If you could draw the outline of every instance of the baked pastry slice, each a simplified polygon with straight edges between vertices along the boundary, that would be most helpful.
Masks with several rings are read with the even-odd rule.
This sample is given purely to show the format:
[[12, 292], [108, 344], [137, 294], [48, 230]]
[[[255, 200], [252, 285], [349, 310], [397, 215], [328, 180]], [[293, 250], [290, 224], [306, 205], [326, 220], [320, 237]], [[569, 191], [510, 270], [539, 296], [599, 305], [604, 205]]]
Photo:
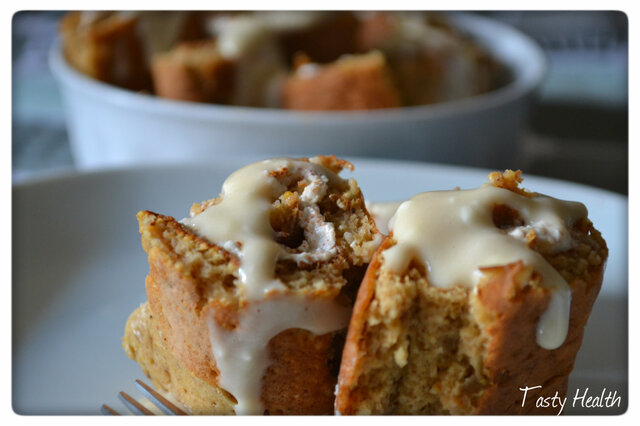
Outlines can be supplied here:
[[[540, 395], [565, 397], [568, 378], [582, 340], [585, 325], [601, 285], [607, 251], [605, 242], [589, 220], [583, 204], [562, 201], [519, 189], [520, 171], [490, 174], [491, 183], [475, 190], [423, 193], [400, 205], [391, 222], [391, 231], [375, 255], [359, 290], [343, 353], [336, 400], [336, 412], [347, 414], [558, 414], [558, 407], [538, 408], [535, 401]], [[531, 387], [526, 396], [520, 388]]]
[[156, 387], [171, 394], [191, 412], [202, 414], [329, 414], [333, 412], [334, 392], [344, 335], [357, 289], [367, 265], [382, 239], [367, 211], [361, 192], [355, 181], [340, 178], [337, 173], [351, 164], [332, 157], [317, 157], [310, 160], [275, 159], [250, 165], [232, 174], [224, 184], [220, 197], [192, 206], [191, 216], [180, 222], [170, 217], [146, 211], [138, 213], [143, 246], [149, 257], [150, 270], [146, 282], [148, 303], [133, 313], [126, 327], [123, 346], [128, 355], [139, 363]]
[[357, 37], [358, 49], [363, 52], [378, 50], [382, 52], [386, 58], [405, 106], [430, 104], [464, 98], [487, 92], [503, 85], [506, 77], [503, 68], [475, 42], [447, 23], [443, 17], [432, 13], [400, 12], [371, 12], [363, 15]]
[[132, 12], [109, 12], [105, 11], [81, 12], [77, 11], [66, 14], [60, 22], [60, 33], [62, 49], [66, 59], [72, 66], [86, 75], [104, 82], [132, 90], [150, 90], [150, 79], [149, 70], [146, 62], [143, 41], [137, 30], [139, 16]]
[[234, 85], [235, 63], [223, 57], [218, 50], [216, 41], [214, 39], [185, 42], [166, 52], [159, 53], [152, 58], [151, 66], [155, 93], [161, 97], [172, 99], [196, 102], [223, 103], [230, 103]]
[[169, 50], [176, 43], [205, 37], [202, 22], [208, 14], [200, 12], [151, 11], [75, 11], [64, 15], [60, 22], [61, 47], [66, 59], [73, 67], [92, 78], [130, 90], [151, 92], [150, 58], [154, 55]]
[[401, 107], [400, 95], [396, 87], [384, 56], [379, 52], [375, 51], [370, 53], [357, 55], [346, 55], [331, 63], [327, 64], [308, 63], [298, 64], [297, 68], [283, 84], [283, 107], [287, 109], [300, 110], [363, 110]]

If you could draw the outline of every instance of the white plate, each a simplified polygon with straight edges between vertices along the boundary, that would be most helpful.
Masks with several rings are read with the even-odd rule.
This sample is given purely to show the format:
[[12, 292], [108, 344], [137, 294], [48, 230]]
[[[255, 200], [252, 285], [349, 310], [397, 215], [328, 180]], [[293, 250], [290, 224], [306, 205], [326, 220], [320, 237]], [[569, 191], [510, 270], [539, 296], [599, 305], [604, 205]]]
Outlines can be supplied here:
[[[13, 408], [21, 414], [96, 414], [104, 402], [120, 407], [116, 397], [118, 390], [125, 390], [139, 396], [132, 381], [143, 376], [137, 364], [127, 358], [119, 344], [127, 317], [145, 298], [144, 279], [148, 269], [146, 256], [141, 247], [135, 213], [147, 209], [181, 218], [186, 216], [192, 203], [216, 196], [229, 173], [246, 163], [237, 159], [196, 166], [177, 166], [106, 171], [21, 183], [13, 189]], [[599, 394], [604, 387], [622, 394], [622, 407], [606, 413], [623, 412], [627, 403], [627, 314], [628, 218], [626, 197], [600, 190], [570, 183], [532, 177], [524, 179], [527, 188], [561, 198], [579, 200], [587, 205], [591, 218], [608, 242], [610, 254], [602, 292], [594, 308], [572, 378], [569, 394], [574, 395], [576, 386]], [[357, 170], [352, 174], [359, 182], [366, 197], [374, 201], [400, 200], [426, 190], [476, 187], [486, 180], [487, 171], [426, 164], [365, 160], [353, 160]], [[595, 413], [595, 408], [582, 412]]]

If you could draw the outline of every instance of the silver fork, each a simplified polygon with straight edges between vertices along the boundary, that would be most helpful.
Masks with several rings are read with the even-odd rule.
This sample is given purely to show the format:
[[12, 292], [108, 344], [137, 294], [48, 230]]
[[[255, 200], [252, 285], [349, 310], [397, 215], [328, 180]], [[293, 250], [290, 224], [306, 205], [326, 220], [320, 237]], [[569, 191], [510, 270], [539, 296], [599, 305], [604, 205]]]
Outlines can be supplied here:
[[[165, 398], [147, 384], [138, 379], [135, 382], [136, 386], [140, 392], [165, 414], [170, 415], [187, 415], [187, 413]], [[155, 415], [152, 411], [147, 408], [134, 398], [122, 390], [118, 395], [120, 399], [129, 410], [132, 413], [138, 415]], [[101, 408], [101, 413], [108, 415], [120, 415], [120, 413], [104, 403]]]

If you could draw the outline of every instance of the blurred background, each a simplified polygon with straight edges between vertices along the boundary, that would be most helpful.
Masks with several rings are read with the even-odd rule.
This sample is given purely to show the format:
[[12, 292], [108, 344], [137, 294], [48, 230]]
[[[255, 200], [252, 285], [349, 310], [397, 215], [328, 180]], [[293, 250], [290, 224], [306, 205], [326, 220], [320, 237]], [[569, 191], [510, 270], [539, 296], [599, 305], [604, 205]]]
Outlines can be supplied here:
[[[483, 12], [479, 15], [506, 23], [529, 35], [541, 46], [548, 59], [549, 69], [525, 128], [512, 143], [517, 147], [512, 168], [521, 168], [527, 173], [573, 181], [627, 194], [628, 190], [628, 20], [621, 12], [555, 12]], [[56, 35], [61, 12], [21, 12], [14, 15], [12, 24], [13, 95], [12, 141], [13, 182], [17, 182], [35, 175], [57, 171], [72, 171], [76, 169], [65, 124], [65, 114], [59, 89], [49, 69], [48, 54]], [[444, 162], [456, 163], [454, 157]]]

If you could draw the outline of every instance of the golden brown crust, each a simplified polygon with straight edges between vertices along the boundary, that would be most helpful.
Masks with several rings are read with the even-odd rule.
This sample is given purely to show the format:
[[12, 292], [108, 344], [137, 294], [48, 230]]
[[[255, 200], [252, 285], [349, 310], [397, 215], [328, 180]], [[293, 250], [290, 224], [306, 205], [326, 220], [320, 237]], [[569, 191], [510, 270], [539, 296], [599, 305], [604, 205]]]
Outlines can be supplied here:
[[337, 372], [336, 367], [340, 360], [344, 331], [317, 336], [307, 331], [298, 329], [290, 329], [281, 333], [269, 342], [269, 353], [272, 361], [265, 374], [262, 398], [265, 405], [265, 414], [324, 415], [333, 413], [334, 394]]
[[216, 386], [211, 385], [193, 375], [168, 347], [167, 340], [158, 325], [161, 320], [162, 312], [153, 312], [147, 303], [144, 303], [132, 313], [126, 325], [122, 345], [127, 355], [138, 363], [155, 388], [172, 396], [191, 413], [200, 415], [215, 414], [234, 414], [233, 408], [234, 400], [225, 392]]
[[518, 186], [523, 181], [521, 169], [515, 171], [507, 169], [503, 172], [493, 172], [489, 174], [488, 178], [491, 185], [501, 188], [506, 189], [524, 196], [531, 197], [536, 195]]
[[338, 158], [334, 155], [319, 155], [309, 159], [309, 161], [314, 163], [319, 164], [325, 167], [334, 173], [338, 174], [344, 170], [354, 171], [354, 167], [353, 164], [346, 160]]
[[[271, 96], [271, 85], [281, 84], [268, 78], [256, 85], [255, 92], [269, 92], [268, 101], [255, 94], [238, 95], [237, 88], [243, 72], [238, 73], [237, 61], [223, 60], [193, 47], [211, 42], [211, 18], [218, 14], [230, 17], [246, 12], [221, 11], [145, 12], [127, 13], [111, 11], [87, 17], [90, 12], [71, 12], [61, 19], [60, 31], [63, 51], [68, 62], [86, 75], [126, 89], [149, 92], [153, 89], [158, 96], [187, 101], [223, 104], [241, 103], [245, 106], [280, 107], [278, 95], [286, 93], [285, 108], [296, 109], [359, 110], [428, 104], [486, 92], [502, 84], [504, 71], [472, 40], [465, 38], [442, 20], [425, 15], [423, 21], [456, 42], [457, 48], [434, 52], [429, 49], [415, 48], [411, 39], [398, 34], [397, 13], [381, 12], [359, 16], [347, 11], [325, 12], [300, 27], [283, 27], [273, 30], [273, 43], [266, 43], [266, 51], [274, 51], [282, 60], [282, 73], [293, 70], [301, 63], [296, 58], [305, 57], [307, 61], [327, 66], [337, 72], [325, 73], [322, 79], [310, 81], [291, 78], [291, 88]], [[386, 61], [384, 73], [370, 69], [347, 71], [337, 66], [345, 55], [370, 54], [377, 51], [383, 52]], [[449, 70], [460, 57], [474, 69], [469, 75], [452, 77]], [[176, 17], [170, 36], [157, 34], [156, 30], [167, 26], [162, 23]], [[325, 90], [354, 90], [350, 95], [327, 95]], [[178, 59], [185, 56], [185, 51], [190, 51], [190, 56], [203, 60], [198, 64]], [[257, 49], [244, 59], [259, 58], [264, 49]], [[184, 42], [194, 42], [189, 47], [175, 45]], [[312, 101], [324, 92], [325, 100]], [[165, 52], [158, 57], [152, 58], [158, 51]], [[314, 89], [320, 83], [322, 90]], [[466, 87], [460, 91], [454, 87]]]
[[[550, 294], [532, 268], [520, 262], [482, 269], [482, 278], [475, 291], [460, 287], [440, 289], [429, 284], [425, 266], [414, 260], [400, 276], [384, 268], [384, 252], [396, 243], [391, 232], [375, 254], [358, 291], [343, 353], [341, 349], [344, 330], [319, 336], [297, 329], [288, 329], [271, 339], [267, 348], [272, 362], [263, 379], [262, 400], [267, 414], [328, 414], [332, 412], [338, 363], [341, 359], [335, 408], [340, 414], [557, 414], [557, 409], [535, 407], [537, 395], [565, 395], [568, 377], [581, 343], [586, 322], [601, 285], [607, 248], [599, 232], [586, 217], [571, 228], [574, 247], [558, 254], [537, 243], [534, 233], [527, 243], [545, 257], [568, 281], [572, 293], [569, 332], [563, 345], [552, 351], [537, 346], [536, 327], [550, 301]], [[219, 387], [217, 367], [213, 358], [207, 319], [211, 315], [222, 328], [234, 329], [243, 301], [236, 285], [238, 262], [233, 255], [186, 230], [175, 219], [146, 211], [138, 214], [143, 245], [149, 256], [150, 271], [146, 281], [147, 295], [153, 320], [138, 328], [136, 344], [129, 320], [124, 343], [128, 356], [139, 361], [146, 374], [166, 389], [174, 389], [178, 379], [185, 392], [176, 391], [179, 401], [197, 401], [199, 409], [217, 413], [233, 411], [234, 398]], [[291, 290], [304, 295], [311, 280], [320, 277], [328, 282], [311, 290], [314, 297], [330, 297], [350, 305], [350, 294], [361, 280], [357, 268], [368, 260], [361, 254], [349, 253], [312, 270], [279, 263], [275, 272]], [[376, 232], [355, 182], [340, 185], [323, 210], [336, 226], [336, 235], [351, 248], [347, 235], [368, 225], [368, 232]], [[274, 204], [272, 223], [273, 229], [287, 238], [296, 231], [286, 228], [288, 215], [297, 213], [297, 195], [295, 182]], [[518, 187], [521, 171], [490, 174], [491, 184], [528, 196], [532, 195]], [[518, 214], [499, 204], [494, 211], [494, 225], [499, 228], [513, 222]], [[309, 159], [336, 172], [351, 165], [333, 156]], [[530, 391], [523, 407], [521, 386], [542, 385]], [[352, 222], [354, 208], [366, 213], [363, 222]], [[220, 200], [212, 200], [194, 206], [196, 214]], [[288, 172], [280, 169], [274, 177]]]
[[[499, 65], [476, 44], [471, 40], [466, 40], [449, 26], [442, 17], [435, 14], [424, 15], [422, 19], [432, 27], [437, 28], [453, 40], [457, 40], [460, 45], [453, 49], [439, 49], [418, 44], [409, 40], [398, 39], [399, 24], [397, 15], [391, 12], [375, 12], [363, 18], [356, 37], [358, 52], [368, 52], [374, 50], [381, 50], [386, 57], [396, 86], [401, 94], [403, 105], [408, 106], [431, 104], [464, 96], [471, 96], [487, 92], [503, 84], [504, 72]], [[455, 90], [451, 94], [446, 87], [450, 85], [452, 64], [458, 59], [466, 60], [473, 69], [473, 76], [465, 81], [457, 81], [452, 84], [467, 84], [467, 93], [462, 95]]]
[[[539, 408], [534, 405], [538, 395], [553, 396], [557, 390], [561, 398], [566, 394], [568, 377], [572, 370], [576, 355], [581, 344], [585, 326], [601, 285], [603, 270], [602, 266], [593, 270], [588, 281], [577, 279], [570, 283], [572, 297], [569, 332], [565, 341], [557, 350], [546, 350], [539, 347], [536, 341], [536, 324], [549, 303], [550, 293], [531, 286], [521, 286], [517, 275], [522, 272], [523, 264], [514, 264], [502, 269], [496, 276], [478, 289], [478, 302], [489, 317], [484, 329], [490, 337], [484, 367], [492, 385], [483, 394], [478, 404], [477, 414], [557, 414], [557, 407]], [[543, 387], [529, 391], [524, 408], [522, 404], [523, 394], [519, 389], [527, 385]]]
[[357, 387], [358, 376], [362, 368], [366, 346], [364, 339], [369, 308], [375, 292], [377, 278], [377, 274], [382, 264], [382, 258], [379, 254], [392, 245], [392, 239], [386, 238], [374, 256], [366, 272], [359, 289], [349, 325], [338, 376], [338, 390], [335, 402], [335, 412], [345, 415], [355, 414], [355, 409], [366, 396], [365, 392]]
[[[265, 414], [330, 414], [333, 410], [333, 390], [343, 337], [343, 333], [333, 333], [322, 336], [315, 336], [303, 330], [290, 329], [276, 336], [269, 344], [269, 354], [273, 361], [265, 376], [265, 390], [263, 398], [266, 407]], [[193, 375], [169, 347], [168, 342], [159, 326], [162, 322], [162, 313], [153, 312], [148, 304], [145, 303], [132, 313], [126, 325], [123, 340], [123, 347], [128, 356], [139, 363], [145, 375], [150, 378], [155, 388], [172, 395], [193, 414], [233, 414], [235, 401], [233, 397], [223, 390]], [[309, 387], [309, 376], [316, 386]], [[301, 358], [308, 361], [301, 364]]]
[[437, 53], [422, 48], [418, 49], [407, 47], [400, 49], [396, 48], [392, 41], [396, 30], [393, 23], [394, 17], [393, 13], [385, 12], [377, 12], [362, 20], [357, 39], [359, 51], [367, 52], [376, 49], [384, 52], [394, 83], [400, 93], [402, 105], [411, 106], [435, 103], [442, 100], [442, 92], [446, 77], [443, 57]]
[[[594, 269], [588, 282], [578, 278], [571, 283], [572, 299], [569, 334], [561, 347], [554, 350], [546, 350], [539, 347], [536, 341], [536, 326], [550, 299], [549, 290], [525, 284], [530, 278], [530, 271], [524, 271], [521, 262], [486, 271], [492, 277], [478, 287], [477, 296], [470, 295], [468, 302], [486, 338], [486, 351], [474, 363], [480, 363], [486, 384], [478, 383], [480, 392], [474, 387], [469, 398], [476, 401], [471, 410], [464, 408], [464, 403], [460, 402], [461, 414], [557, 414], [557, 408], [539, 408], [534, 405], [538, 395], [553, 396], [557, 390], [561, 398], [566, 394], [568, 377], [573, 367], [574, 360], [581, 343], [585, 325], [600, 287], [602, 276], [602, 267]], [[389, 237], [374, 258], [361, 285], [350, 324], [342, 359], [339, 380], [339, 389], [336, 400], [336, 411], [344, 415], [369, 413], [410, 414], [402, 411], [395, 411], [393, 405], [378, 406], [378, 411], [372, 410], [369, 401], [380, 399], [375, 390], [366, 386], [367, 380], [363, 375], [377, 362], [370, 359], [373, 352], [370, 342], [376, 338], [369, 331], [371, 304], [375, 296], [382, 252], [392, 244], [392, 237]], [[526, 404], [522, 406], [523, 392], [519, 389], [527, 385], [543, 387], [529, 391]], [[390, 405], [398, 394], [385, 396]], [[440, 411], [426, 411], [421, 414], [444, 414]], [[402, 385], [397, 383], [391, 386], [398, 392]], [[398, 374], [388, 374], [398, 380]]]
[[401, 102], [385, 60], [379, 52], [374, 52], [369, 54], [344, 57], [329, 65], [312, 65], [317, 68], [310, 76], [301, 75], [300, 71], [296, 72], [286, 81], [283, 91], [283, 107], [288, 109], [303, 110], [362, 110], [399, 107]]
[[[148, 254], [150, 268], [146, 283], [147, 296], [155, 325], [161, 334], [166, 348], [201, 386], [219, 387], [219, 376], [211, 345], [208, 320], [212, 317], [220, 327], [231, 330], [237, 326], [239, 316], [247, 302], [243, 295], [243, 286], [238, 285], [238, 259], [224, 249], [197, 236], [172, 218], [147, 211], [138, 213], [143, 247]], [[327, 192], [317, 204], [325, 221], [333, 224], [338, 254], [327, 261], [296, 265], [285, 258], [276, 264], [276, 274], [292, 293], [309, 296], [315, 299], [332, 299], [341, 304], [350, 306], [364, 271], [363, 267], [371, 258], [371, 249], [366, 246], [374, 243], [377, 233], [373, 220], [367, 213], [362, 195], [354, 181], [337, 181], [329, 185]], [[303, 330], [288, 329], [269, 340], [268, 349], [271, 363], [263, 378], [262, 400], [267, 414], [331, 414], [333, 407], [333, 395], [344, 336], [344, 330], [317, 336]], [[289, 240], [287, 219], [293, 220], [299, 209], [297, 201], [304, 188], [305, 182], [293, 180], [287, 189], [273, 204], [271, 223], [277, 239]], [[324, 156], [308, 160], [337, 171], [351, 165], [333, 156]], [[221, 199], [215, 199], [193, 206], [196, 215]], [[284, 169], [276, 171], [275, 179], [290, 172]], [[233, 397], [223, 392], [230, 402]]]
[[[584, 328], [601, 285], [607, 251], [605, 241], [587, 218], [574, 225], [571, 231], [576, 243], [574, 249], [556, 254], [536, 245], [535, 236], [528, 244], [538, 251], [567, 279], [572, 293], [569, 332], [563, 344], [558, 349], [548, 350], [538, 347], [536, 335], [537, 325], [550, 300], [550, 290], [541, 286], [539, 278], [531, 268], [521, 262], [502, 266], [482, 269], [483, 277], [475, 292], [445, 294], [451, 290], [434, 288], [427, 282], [424, 268], [413, 264], [401, 277], [384, 270], [384, 252], [396, 243], [392, 233], [383, 243], [371, 262], [357, 296], [343, 353], [335, 409], [342, 414], [557, 414], [557, 408], [537, 408], [535, 402], [538, 395], [565, 397], [567, 381], [582, 340]], [[428, 307], [438, 300], [450, 306], [450, 310], [441, 309], [451, 321], [443, 321], [446, 326], [459, 328], [451, 342], [451, 329], [437, 329], [425, 342], [422, 329], [416, 334], [412, 327], [421, 327], [434, 319], [428, 317], [439, 311]], [[519, 189], [520, 173], [508, 171], [502, 174], [492, 174], [491, 180], [494, 185], [513, 190], [526, 196], [531, 194]], [[524, 407], [522, 386], [539, 386], [529, 392]], [[440, 356], [427, 354], [434, 345], [443, 345]], [[498, 221], [511, 219], [508, 212], [501, 212]]]
[[[147, 298], [152, 311], [157, 314], [157, 324], [164, 336], [169, 349], [195, 377], [210, 385], [217, 386], [219, 373], [212, 352], [207, 321], [208, 313], [213, 312], [214, 317], [219, 324], [231, 329], [235, 326], [237, 311], [219, 299], [203, 301], [202, 284], [190, 274], [180, 270], [179, 263], [172, 261], [161, 251], [151, 248], [149, 252], [150, 273], [146, 280]], [[331, 359], [337, 357], [332, 342], [337, 333], [315, 336], [301, 330], [287, 330], [274, 337], [269, 344], [269, 351], [272, 363], [264, 378], [263, 397], [266, 412], [274, 414], [331, 414], [333, 400], [333, 389], [336, 378], [329, 368]], [[165, 221], [175, 228], [179, 226], [173, 219], [159, 216], [156, 220]]]
[[106, 12], [93, 22], [85, 25], [81, 25], [82, 12], [72, 12], [65, 15], [60, 22], [60, 31], [63, 52], [66, 59], [73, 67], [87, 75], [104, 82], [132, 90], [141, 91], [149, 91], [151, 87], [150, 77], [141, 41], [136, 30], [137, 20], [136, 16], [121, 16], [117, 14]]
[[235, 64], [221, 57], [217, 49], [215, 40], [203, 40], [182, 43], [170, 51], [156, 55], [152, 60], [152, 73], [155, 92], [158, 96], [171, 99], [188, 101], [225, 104], [230, 102], [234, 86]]

